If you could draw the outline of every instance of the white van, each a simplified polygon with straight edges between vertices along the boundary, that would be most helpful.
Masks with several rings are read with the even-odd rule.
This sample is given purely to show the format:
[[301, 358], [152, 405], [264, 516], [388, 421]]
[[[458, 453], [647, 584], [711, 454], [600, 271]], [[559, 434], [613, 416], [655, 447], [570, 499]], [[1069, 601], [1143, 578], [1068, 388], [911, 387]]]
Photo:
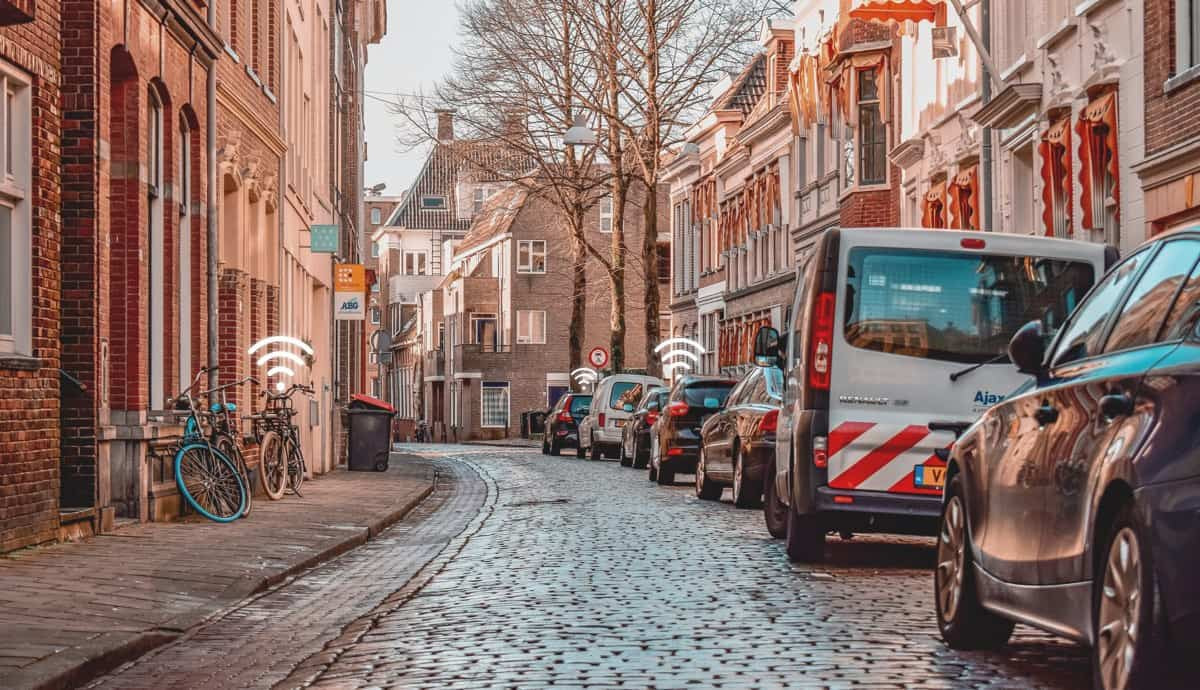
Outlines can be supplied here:
[[591, 406], [588, 414], [579, 424], [579, 445], [578, 456], [583, 458], [586, 453], [591, 460], [598, 460], [603, 455], [616, 458], [623, 436], [623, 426], [633, 415], [633, 410], [641, 399], [642, 395], [651, 388], [664, 386], [663, 381], [652, 376], [628, 374], [616, 374], [607, 377], [598, 382], [592, 394]]
[[779, 416], [774, 481], [766, 481], [764, 513], [770, 532], [786, 539], [788, 556], [792, 561], [820, 561], [827, 533], [881, 532], [935, 535], [945, 474], [944, 452], [959, 430], [1027, 380], [1008, 363], [1006, 349], [1013, 332], [1031, 320], [1042, 319], [1047, 334], [1053, 334], [1118, 255], [1114, 249], [1091, 243], [994, 233], [896, 229], [832, 229], [823, 233], [799, 274], [786, 334], [765, 327], [757, 334], [754, 353], [759, 364], [780, 364], [787, 375], [784, 404]]

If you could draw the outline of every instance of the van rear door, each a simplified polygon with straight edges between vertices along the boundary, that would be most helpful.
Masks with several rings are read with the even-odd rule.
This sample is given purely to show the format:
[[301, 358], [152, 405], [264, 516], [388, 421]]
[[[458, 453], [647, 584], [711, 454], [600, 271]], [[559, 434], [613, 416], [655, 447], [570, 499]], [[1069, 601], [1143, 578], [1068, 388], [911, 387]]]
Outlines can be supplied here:
[[[1010, 337], [1022, 324], [1041, 318], [1048, 333], [1056, 331], [1104, 269], [1103, 247], [1018, 237], [960, 240], [964, 233], [931, 232], [914, 243], [913, 233], [898, 231], [895, 240], [882, 231], [861, 234], [851, 231], [842, 235], [830, 394], [829, 434], [827, 441], [829, 487], [840, 489], [915, 494], [940, 494], [945, 479], [945, 464], [934, 453], [954, 441], [951, 434], [930, 432], [927, 426], [933, 419], [971, 422], [1027, 379], [1007, 362], [1006, 349]], [[1030, 250], [1056, 249], [1039, 255]]]

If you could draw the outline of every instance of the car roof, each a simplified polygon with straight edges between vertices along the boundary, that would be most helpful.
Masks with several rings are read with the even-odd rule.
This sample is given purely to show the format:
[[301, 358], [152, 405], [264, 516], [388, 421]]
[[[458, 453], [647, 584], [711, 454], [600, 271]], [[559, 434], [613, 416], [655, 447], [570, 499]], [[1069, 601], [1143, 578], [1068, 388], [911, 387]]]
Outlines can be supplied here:
[[724, 376], [698, 375], [689, 375], [682, 376], [679, 381], [684, 385], [690, 385], [695, 383], [710, 382], [726, 382], [734, 384], [738, 383], [738, 379]]
[[975, 239], [985, 241], [986, 248], [981, 251], [1023, 255], [1058, 255], [1103, 260], [1106, 248], [1104, 244], [1075, 240], [1009, 233], [956, 230], [932, 230], [923, 228], [838, 228], [843, 246], [867, 245], [916, 249], [936, 249], [957, 248], [963, 239]]

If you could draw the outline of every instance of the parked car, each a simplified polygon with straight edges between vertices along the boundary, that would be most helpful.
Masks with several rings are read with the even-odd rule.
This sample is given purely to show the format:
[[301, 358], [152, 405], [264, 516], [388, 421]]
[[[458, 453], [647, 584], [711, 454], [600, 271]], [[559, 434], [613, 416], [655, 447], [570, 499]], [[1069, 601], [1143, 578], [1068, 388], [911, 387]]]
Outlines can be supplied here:
[[1016, 332], [1008, 352], [1018, 371], [1034, 379], [988, 411], [953, 445], [950, 455], [938, 546], [935, 604], [942, 637], [954, 649], [1003, 645], [1018, 621], [1091, 645], [1094, 685], [1103, 688], [1161, 687], [1173, 671], [1194, 686], [1200, 640], [1200, 581], [1195, 572], [1200, 545], [1200, 365], [1200, 229], [1150, 242], [1120, 263], [1090, 292], [1047, 348], [1045, 324], [1035, 320]]
[[623, 427], [633, 415], [633, 411], [625, 410], [626, 405], [636, 405], [650, 386], [664, 386], [661, 380], [650, 376], [627, 374], [615, 374], [604, 378], [596, 384], [588, 414], [581, 420], [579, 428], [580, 440], [580, 457], [586, 454], [593, 460], [599, 460], [601, 456], [616, 457], [621, 444]]
[[546, 418], [542, 447], [542, 453], [558, 456], [563, 448], [578, 447], [578, 423], [585, 416], [590, 405], [592, 396], [588, 394], [568, 393], [561, 396]]
[[631, 418], [624, 426], [621, 447], [621, 466], [644, 469], [649, 458], [650, 430], [664, 408], [669, 394], [669, 389], [662, 387], [654, 387], [649, 389], [635, 409]]
[[665, 414], [660, 415], [651, 429], [651, 456], [649, 461], [648, 478], [662, 485], [674, 484], [675, 473], [694, 473], [700, 454], [700, 428], [709, 417], [719, 411], [733, 387], [737, 385], [737, 379], [709, 376], [685, 375], [677, 380], [672, 387], [668, 397]]
[[992, 233], [890, 229], [832, 229], [819, 236], [809, 260], [800, 268], [786, 338], [772, 328], [759, 329], [754, 349], [760, 364], [779, 363], [786, 373], [785, 398], [779, 417], [774, 480], [766, 483], [764, 512], [770, 532], [787, 538], [787, 557], [796, 562], [822, 559], [828, 531], [936, 534], [946, 462], [937, 455], [953, 441], [953, 432], [928, 428], [929, 421], [944, 420], [965, 426], [1028, 379], [1005, 364], [1007, 340], [1026, 322], [1040, 318], [1048, 334], [1057, 330], [1116, 255], [1116, 251], [1093, 243]]
[[731, 486], [735, 505], [740, 508], [758, 507], [762, 497], [764, 470], [773, 467], [778, 416], [783, 395], [783, 375], [776, 367], [756, 367], [750, 371], [730, 393], [720, 411], [710, 416], [701, 429], [701, 451], [695, 474], [696, 496], [706, 500], [718, 500], [726, 486]]

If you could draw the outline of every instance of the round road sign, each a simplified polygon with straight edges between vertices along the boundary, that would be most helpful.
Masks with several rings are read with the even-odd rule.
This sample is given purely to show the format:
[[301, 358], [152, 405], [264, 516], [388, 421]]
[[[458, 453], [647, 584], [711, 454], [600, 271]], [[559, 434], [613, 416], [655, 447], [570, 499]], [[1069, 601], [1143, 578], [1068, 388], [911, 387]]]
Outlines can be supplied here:
[[598, 369], [604, 368], [609, 363], [609, 353], [604, 347], [595, 347], [588, 353], [588, 360], [591, 365]]

